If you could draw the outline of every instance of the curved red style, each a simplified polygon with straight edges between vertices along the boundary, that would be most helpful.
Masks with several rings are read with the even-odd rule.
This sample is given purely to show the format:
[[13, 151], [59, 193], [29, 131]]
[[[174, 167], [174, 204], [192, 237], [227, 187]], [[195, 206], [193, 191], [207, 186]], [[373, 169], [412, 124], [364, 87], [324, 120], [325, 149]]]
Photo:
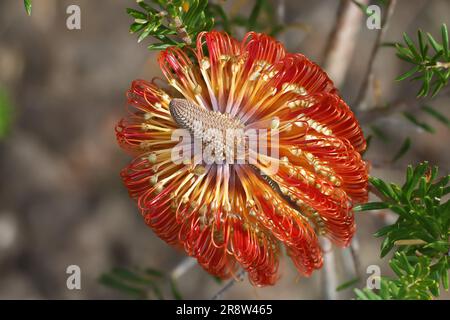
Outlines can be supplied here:
[[267, 126], [274, 118], [278, 117], [280, 165], [279, 170], [269, 177], [280, 186], [281, 193], [276, 191], [253, 169], [246, 165], [208, 165], [200, 172], [190, 164], [176, 164], [171, 161], [171, 149], [177, 144], [171, 140], [172, 132], [179, 127], [170, 115], [169, 106], [172, 97], [154, 84], [141, 80], [134, 81], [127, 95], [131, 113], [116, 126], [117, 139], [120, 145], [136, 158], [122, 171], [121, 175], [131, 197], [135, 199], [146, 222], [161, 239], [174, 246], [182, 248], [210, 273], [222, 278], [232, 277], [240, 267], [245, 268], [252, 283], [256, 285], [268, 285], [276, 283], [281, 244], [285, 246], [296, 267], [305, 276], [322, 266], [322, 255], [318, 240], [319, 235], [326, 236], [339, 246], [348, 246], [355, 231], [352, 204], [367, 201], [368, 178], [367, 167], [361, 156], [366, 146], [362, 131], [355, 117], [323, 70], [304, 56], [286, 52], [282, 44], [264, 34], [248, 33], [240, 43], [225, 33], [212, 31], [199, 34], [194, 55], [198, 61], [193, 62], [185, 51], [175, 47], [169, 48], [159, 55], [159, 63], [170, 85], [179, 92], [179, 96], [202, 108], [229, 114], [249, 127]]

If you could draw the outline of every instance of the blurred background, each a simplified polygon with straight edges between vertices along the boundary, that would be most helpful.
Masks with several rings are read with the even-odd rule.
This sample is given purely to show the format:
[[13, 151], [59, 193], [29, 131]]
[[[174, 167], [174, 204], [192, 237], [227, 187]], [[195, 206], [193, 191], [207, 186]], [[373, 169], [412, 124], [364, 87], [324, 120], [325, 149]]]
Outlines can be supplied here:
[[[134, 1], [34, 0], [32, 17], [26, 15], [22, 1], [1, 0], [0, 8], [0, 112], [9, 115], [0, 127], [0, 270], [0, 299], [90, 299], [127, 298], [123, 294], [101, 285], [98, 278], [113, 267], [149, 267], [166, 271], [174, 270], [184, 259], [183, 253], [177, 252], [156, 237], [144, 223], [134, 203], [129, 198], [118, 173], [131, 160], [117, 147], [113, 126], [125, 113], [125, 91], [136, 78], [150, 79], [161, 75], [154, 52], [147, 51], [145, 43], [138, 44], [128, 30], [131, 19], [125, 14], [125, 8], [134, 5]], [[450, 171], [449, 129], [429, 116], [420, 115], [437, 130], [434, 134], [424, 132], [394, 113], [390, 116], [363, 121], [365, 131], [375, 125], [389, 137], [387, 143], [375, 137], [365, 158], [373, 163], [371, 174], [391, 181], [402, 182], [406, 165], [425, 160], [440, 166], [442, 175]], [[295, 25], [279, 37], [291, 51], [302, 52], [314, 61], [322, 62], [329, 37], [335, 27], [339, 1], [329, 0], [287, 0], [283, 2], [285, 23]], [[325, 271], [317, 271], [309, 278], [299, 278], [293, 265], [285, 257], [280, 266], [282, 277], [274, 287], [254, 288], [246, 281], [235, 284], [222, 298], [247, 299], [322, 299], [327, 297], [323, 284]], [[401, 41], [402, 31], [414, 35], [419, 28], [437, 35], [443, 22], [450, 23], [450, 2], [446, 0], [399, 0], [385, 42]], [[393, 48], [382, 47], [374, 64], [374, 88], [377, 104], [413, 98], [420, 87], [414, 83], [394, 81], [395, 77], [406, 71], [408, 66], [396, 57]], [[358, 35], [349, 45], [355, 45], [355, 51], [345, 58], [349, 64], [348, 72], [338, 86], [345, 100], [351, 104], [355, 99], [366, 72], [369, 56], [378, 31], [366, 28], [365, 18], [356, 26]], [[362, 212], [357, 216], [359, 255], [362, 270], [373, 264], [380, 265], [383, 275], [391, 275], [385, 259], [379, 259], [380, 241], [371, 235], [385, 223], [386, 215]], [[198, 266], [194, 266], [176, 280], [183, 298], [208, 299], [223, 287]], [[349, 252], [333, 247], [337, 285], [354, 278], [346, 269], [342, 259]], [[68, 30], [66, 26], [66, 9], [71, 3], [81, 7], [81, 30]], [[81, 269], [81, 290], [68, 290], [66, 286], [66, 267], [77, 264]], [[443, 94], [429, 103], [445, 115], [450, 116], [449, 95]], [[395, 163], [389, 162], [407, 136], [414, 142], [407, 154]], [[250, 11], [252, 1], [230, 1], [225, 2], [226, 11], [233, 10], [233, 2], [242, 2], [241, 12]], [[354, 297], [351, 289], [337, 293], [339, 299]], [[167, 283], [160, 283], [164, 292], [169, 290]], [[280, 1], [272, 1], [276, 8]]]

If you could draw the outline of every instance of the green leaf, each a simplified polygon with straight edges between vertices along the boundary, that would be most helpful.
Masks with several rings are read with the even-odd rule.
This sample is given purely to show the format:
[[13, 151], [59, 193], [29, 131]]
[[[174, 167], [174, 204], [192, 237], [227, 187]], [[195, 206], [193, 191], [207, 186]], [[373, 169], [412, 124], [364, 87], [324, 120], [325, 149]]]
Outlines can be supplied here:
[[385, 133], [383, 130], [378, 127], [374, 125], [373, 124], [370, 128], [374, 135], [380, 139], [384, 142], [386, 143], [389, 142], [389, 138]]
[[154, 51], [158, 51], [167, 49], [167, 48], [172, 46], [171, 44], [157, 43], [156, 44], [152, 44], [148, 46], [148, 50]]
[[427, 56], [428, 46], [425, 41], [424, 37], [424, 33], [419, 28], [418, 33], [418, 37], [419, 47], [422, 59], [425, 60]]
[[342, 291], [351, 287], [352, 287], [357, 284], [360, 280], [360, 279], [361, 278], [357, 277], [343, 283], [336, 288], [336, 291]]
[[406, 112], [403, 112], [404, 117], [412, 123], [417, 126], [430, 133], [434, 133], [436, 131], [431, 126], [426, 123], [419, 121], [414, 115], [409, 112], [405, 111]]
[[393, 241], [387, 236], [383, 241], [381, 245], [381, 249], [380, 256], [382, 258], [388, 254], [391, 249], [392, 249], [394, 245], [394, 241]]
[[[139, 288], [143, 288], [142, 287], [146, 288], [150, 287], [158, 299], [163, 299], [162, 293], [156, 283], [151, 279], [147, 277], [149, 273], [143, 274], [142, 275], [123, 268], [114, 268], [111, 273], [111, 275], [130, 285], [135, 285]], [[152, 275], [155, 273], [151, 274]]]
[[31, 0], [24, 0], [24, 4], [26, 12], [29, 16], [31, 16], [32, 10], [32, 4]]
[[144, 298], [146, 297], [146, 293], [144, 289], [135, 287], [131, 285], [127, 284], [113, 276], [109, 274], [105, 274], [100, 277], [99, 282], [106, 286], [107, 286], [137, 298]]
[[390, 185], [386, 183], [382, 180], [378, 178], [370, 176], [369, 179], [370, 183], [379, 191], [385, 196], [396, 201], [398, 200], [398, 198], [396, 194]]
[[408, 47], [409, 50], [413, 57], [419, 60], [421, 60], [421, 57], [416, 48], [413, 42], [410, 38], [406, 33], [403, 33], [403, 38], [405, 42]]
[[116, 267], [117, 268], [113, 268], [111, 274], [116, 277], [126, 281], [132, 282], [140, 284], [147, 283], [148, 281], [149, 280], [143, 278], [137, 274], [129, 270], [124, 268], [120, 268]]
[[219, 285], [223, 283], [223, 280], [220, 278], [216, 276], [213, 276], [214, 281], [218, 284], [219, 284]]
[[449, 41], [448, 32], [446, 24], [443, 24], [441, 28], [442, 42], [443, 52], [446, 57], [449, 57]]
[[427, 33], [427, 36], [428, 40], [435, 51], [437, 53], [441, 52], [443, 49], [442, 45], [439, 44], [433, 37], [430, 33]]
[[389, 262], [389, 265], [391, 268], [395, 273], [398, 277], [402, 277], [404, 273], [404, 272], [401, 267], [398, 261], [393, 259]]
[[398, 43], [392, 42], [383, 42], [379, 45], [382, 47], [391, 47], [395, 48], [397, 44]]
[[434, 83], [434, 87], [431, 94], [431, 97], [434, 98], [445, 85], [445, 82], [437, 81]]
[[151, 287], [154, 294], [156, 298], [160, 300], [164, 300], [164, 297], [161, 290], [160, 289], [156, 284], [152, 284]]
[[435, 109], [430, 106], [425, 105], [425, 106], [422, 107], [422, 109], [437, 120], [444, 124], [445, 125], [449, 128], [450, 128], [450, 120], [444, 115]]
[[142, 0], [136, 0], [137, 4], [148, 13], [158, 13], [158, 11], [156, 10], [151, 6], [144, 1]]
[[[368, 9], [369, 6], [360, 2], [356, 0], [351, 0], [355, 5], [359, 7], [359, 8], [363, 13], [365, 15], [368, 17], [370, 17], [375, 14], [375, 11], [370, 12]], [[380, 2], [381, 4], [381, 1]]]
[[164, 273], [158, 270], [151, 268], [147, 268], [144, 270], [147, 275], [159, 278], [164, 278]]
[[131, 8], [127, 8], [126, 11], [129, 15], [136, 19], [140, 19], [147, 20], [148, 15], [142, 12]]
[[359, 298], [361, 300], [369, 300], [369, 299], [364, 292], [359, 289], [355, 288], [357, 289], [354, 289], [354, 291], [358, 299]]
[[375, 293], [370, 289], [365, 289], [364, 291], [369, 300], [382, 300], [380, 296]]
[[253, 8], [251, 12], [250, 16], [248, 20], [248, 28], [249, 30], [253, 30], [255, 28], [256, 24], [256, 22], [260, 14], [261, 10], [264, 0], [256, 0]]
[[405, 73], [399, 76], [394, 80], [398, 81], [402, 81], [413, 75], [421, 69], [421, 67], [420, 66], [416, 66], [414, 67]]
[[144, 29], [146, 26], [145, 24], [135, 23], [133, 23], [130, 27], [129, 31], [133, 34], [134, 33], [138, 32]]
[[11, 102], [6, 92], [0, 89], [0, 140], [6, 137], [9, 132], [11, 127], [12, 117], [12, 111]]
[[389, 283], [389, 280], [382, 278], [380, 282], [381, 287], [380, 290], [380, 295], [383, 300], [387, 300], [391, 298]]
[[209, 3], [209, 7], [211, 11], [215, 12], [221, 19], [221, 21], [220, 22], [225, 32], [231, 35], [232, 33], [231, 24], [229, 19], [222, 6], [217, 4]]
[[148, 25], [143, 31], [138, 38], [137, 42], [139, 43], [143, 40], [148, 37], [153, 30], [152, 26], [150, 25]]
[[366, 150], [363, 152], [368, 152], [366, 151], [370, 149], [368, 148], [370, 148], [373, 136], [372, 135], [368, 135], [366, 138]]
[[441, 276], [441, 281], [444, 288], [447, 292], [449, 289], [449, 273], [448, 268], [449, 267], [445, 268], [446, 267], [442, 268], [440, 276]]
[[181, 294], [176, 284], [175, 280], [171, 279], [170, 282], [171, 291], [174, 298], [174, 299], [178, 300], [182, 300], [183, 299]]
[[378, 230], [374, 235], [374, 237], [380, 237], [385, 235], [389, 233], [394, 230], [394, 229], [398, 227], [395, 225], [388, 225]]
[[428, 162], [422, 162], [414, 169], [411, 176], [407, 177], [407, 181], [406, 183], [402, 189], [405, 195], [405, 198], [409, 200], [414, 189], [417, 185], [421, 177], [425, 174], [429, 167], [428, 166]]
[[384, 202], [373, 202], [369, 203], [357, 205], [352, 209], [356, 212], [374, 210], [379, 210], [389, 208], [389, 204], [388, 204]]
[[432, 248], [430, 249], [434, 249], [443, 253], [447, 253], [449, 252], [450, 244], [446, 241], [445, 241], [439, 240], [441, 241], [436, 241], [428, 244], [424, 246], [425, 249]]
[[395, 162], [405, 155], [410, 148], [411, 146], [411, 141], [409, 137], [405, 139], [402, 145], [391, 161], [394, 162]]

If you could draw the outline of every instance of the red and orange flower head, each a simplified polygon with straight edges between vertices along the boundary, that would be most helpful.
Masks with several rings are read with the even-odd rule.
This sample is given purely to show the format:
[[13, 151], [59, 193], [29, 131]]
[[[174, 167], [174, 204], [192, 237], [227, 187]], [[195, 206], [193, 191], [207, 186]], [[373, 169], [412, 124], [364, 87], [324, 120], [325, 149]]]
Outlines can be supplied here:
[[[182, 248], [210, 273], [222, 278], [231, 277], [240, 266], [245, 270], [254, 285], [268, 285], [276, 282], [281, 244], [302, 274], [309, 275], [322, 266], [322, 255], [317, 235], [326, 236], [337, 245], [348, 246], [355, 231], [352, 204], [367, 201], [368, 176], [366, 165], [360, 155], [366, 145], [362, 132], [351, 110], [341, 98], [332, 82], [321, 68], [302, 55], [287, 53], [283, 45], [266, 35], [251, 32], [240, 42], [221, 32], [212, 31], [199, 34], [194, 55], [198, 61], [193, 62], [185, 51], [175, 47], [169, 48], [160, 54], [159, 63], [170, 85], [178, 91], [178, 97], [172, 97], [154, 84], [141, 80], [134, 81], [128, 93], [128, 103], [134, 110], [116, 126], [118, 143], [136, 157], [131, 164], [122, 171], [121, 175], [132, 197], [136, 200], [147, 224], [167, 243]], [[263, 156], [278, 164], [278, 171], [269, 173], [264, 160], [256, 164], [200, 163], [186, 159], [178, 163], [172, 160], [172, 150], [180, 142], [171, 138], [174, 131], [181, 128], [207, 136], [195, 126], [195, 121], [202, 121], [207, 127], [218, 126], [221, 131], [232, 127], [278, 129], [278, 159]], [[211, 143], [222, 143], [216, 136], [209, 139]]]

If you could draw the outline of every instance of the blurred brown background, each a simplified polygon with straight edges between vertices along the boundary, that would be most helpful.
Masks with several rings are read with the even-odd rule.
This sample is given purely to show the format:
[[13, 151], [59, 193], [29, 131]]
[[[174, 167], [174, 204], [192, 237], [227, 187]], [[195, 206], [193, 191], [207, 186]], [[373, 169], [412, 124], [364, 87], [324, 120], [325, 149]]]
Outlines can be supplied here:
[[[56, 298], [61, 299], [121, 298], [126, 297], [97, 283], [99, 275], [115, 266], [145, 266], [171, 271], [184, 259], [184, 255], [173, 250], [155, 236], [145, 225], [119, 178], [119, 171], [131, 160], [115, 145], [114, 124], [124, 115], [125, 93], [133, 79], [140, 78], [149, 79], [160, 74], [154, 53], [150, 53], [128, 31], [130, 20], [125, 13], [125, 7], [134, 5], [134, 1], [88, 0], [33, 0], [33, 15], [26, 17], [22, 1], [2, 0], [0, 4], [0, 88], [8, 93], [12, 101], [14, 116], [11, 131], [0, 143], [0, 299]], [[438, 130], [434, 135], [419, 131], [398, 114], [376, 123], [392, 138], [387, 144], [375, 139], [366, 157], [374, 163], [373, 175], [400, 182], [407, 164], [427, 160], [440, 166], [442, 174], [450, 171], [449, 130], [443, 125], [421, 115]], [[291, 29], [281, 36], [290, 50], [302, 52], [315, 61], [321, 61], [329, 34], [334, 27], [339, 0], [291, 0], [285, 2], [286, 23], [301, 23], [304, 27]], [[251, 287], [247, 281], [234, 285], [223, 298], [254, 299], [320, 299], [325, 297], [322, 284], [323, 271], [317, 272], [310, 278], [299, 278], [289, 259], [283, 259], [280, 268], [282, 277], [276, 286], [260, 289]], [[414, 36], [418, 27], [437, 35], [443, 22], [450, 24], [450, 0], [399, 0], [385, 41], [400, 41], [403, 30]], [[393, 48], [382, 48], [375, 64], [375, 81], [382, 103], [415, 95], [419, 85], [406, 82], [398, 83], [393, 80], [408, 67], [395, 57]], [[350, 61], [350, 68], [340, 89], [347, 102], [354, 101], [365, 72], [376, 31], [367, 29], [363, 21]], [[385, 276], [390, 274], [385, 259], [379, 260], [379, 241], [371, 235], [385, 223], [378, 214], [364, 213], [357, 216], [361, 264], [364, 271], [369, 264], [379, 264]], [[179, 288], [184, 298], [209, 298], [222, 287], [200, 268], [196, 266], [178, 279]], [[66, 7], [74, 3], [81, 7], [82, 30], [70, 32], [66, 27]], [[79, 265], [82, 272], [82, 289], [70, 291], [66, 287], [66, 267], [73, 264]], [[413, 139], [413, 149], [394, 165], [388, 162], [407, 135]], [[340, 249], [336, 249], [337, 285], [352, 278], [343, 269]], [[431, 105], [450, 117], [449, 96], [441, 95]], [[352, 298], [352, 292], [348, 290], [338, 294], [338, 298]], [[252, 1], [242, 9], [249, 10]]]

